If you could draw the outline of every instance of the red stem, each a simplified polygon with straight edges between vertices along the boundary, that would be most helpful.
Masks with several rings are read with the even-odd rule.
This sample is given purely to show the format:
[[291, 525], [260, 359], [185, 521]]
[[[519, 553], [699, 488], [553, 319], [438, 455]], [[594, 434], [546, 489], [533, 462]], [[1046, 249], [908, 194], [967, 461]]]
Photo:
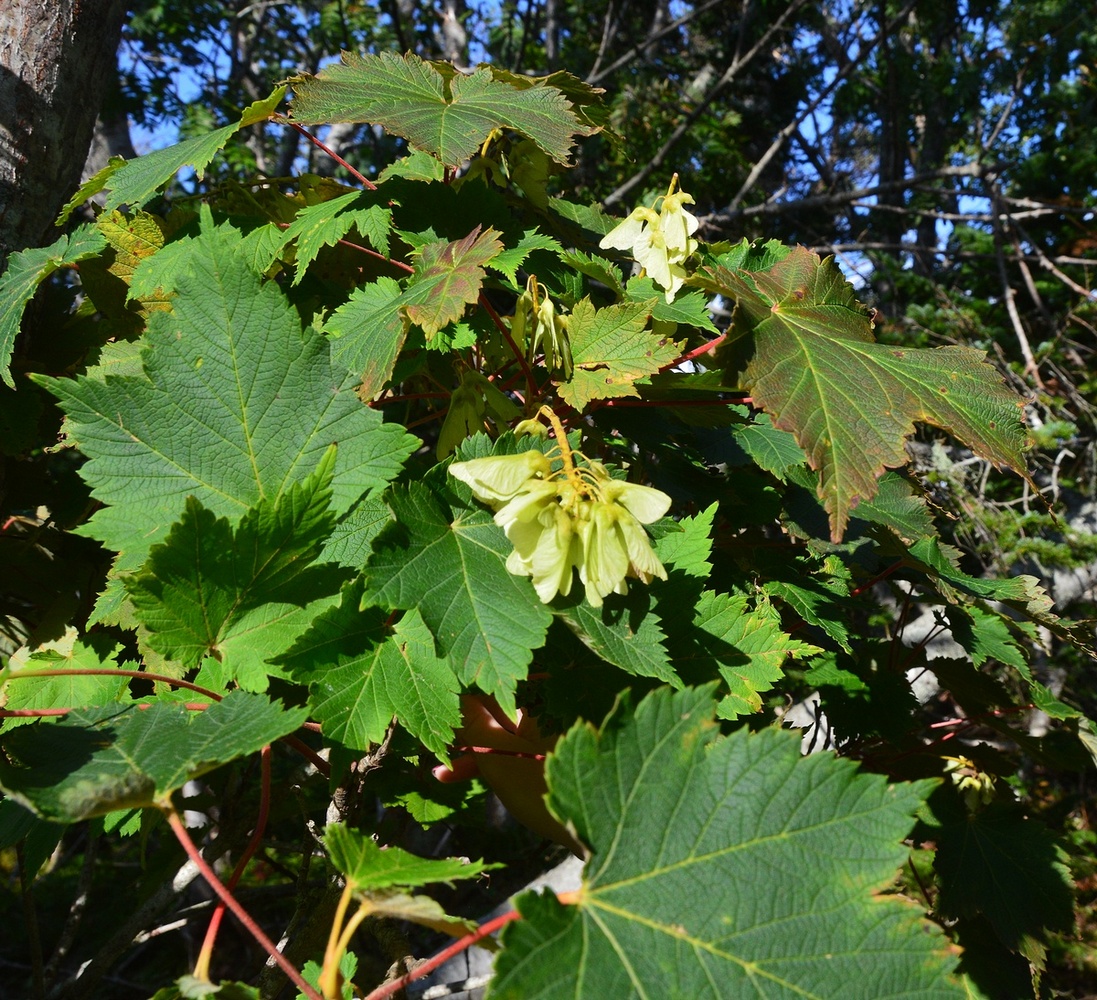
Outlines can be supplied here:
[[[260, 750], [261, 772], [261, 794], [259, 811], [254, 832], [229, 879], [226, 888], [231, 891], [238, 883], [251, 859], [261, 844], [269, 814], [271, 783], [271, 749], [269, 744]], [[211, 917], [200, 953], [208, 956], [212, 953], [226, 907], [222, 901], [217, 906]]]
[[179, 814], [170, 805], [165, 811], [167, 822], [187, 854], [197, 867], [211, 888], [251, 935], [271, 957], [287, 976], [304, 994], [308, 1000], [323, 1000], [322, 996], [307, 982], [293, 964], [289, 961], [221, 882], [198, 850], [186, 829]]
[[726, 332], [717, 337], [682, 355], [658, 369], [661, 372], [674, 367], [687, 361], [691, 361], [702, 355], [713, 351], [723, 343], [727, 338]]
[[512, 910], [483, 924], [474, 932], [458, 940], [414, 969], [398, 979], [384, 984], [368, 994], [365, 1000], [383, 1000], [401, 991], [410, 983], [428, 974], [446, 962], [450, 958], [465, 950], [513, 920], [521, 918], [516, 910]]
[[749, 395], [733, 399], [702, 399], [680, 400], [649, 400], [623, 397], [594, 401], [602, 406], [611, 407], [678, 407], [699, 406], [712, 407], [724, 405], [752, 405], [752, 399]]
[[[9, 718], [28, 717], [33, 718], [56, 717], [66, 715], [77, 709], [73, 707], [52, 709], [0, 710], [0, 718]], [[190, 711], [203, 711], [209, 708], [209, 703], [183, 702], [183, 707]], [[145, 710], [151, 707], [151, 703], [141, 703], [136, 706], [138, 710]]]
[[495, 324], [504, 338], [518, 362], [526, 379], [528, 394], [528, 401], [532, 401], [539, 395], [531, 370], [523, 352], [519, 350], [507, 326], [482, 292], [479, 297], [479, 304], [483, 307]]
[[546, 754], [540, 754], [489, 747], [479, 746], [454, 746], [453, 751], [460, 753], [466, 753], [490, 755], [497, 755], [529, 759], [543, 762], [546, 758]]
[[904, 565], [904, 560], [900, 559], [893, 563], [872, 579], [853, 590], [850, 595], [852, 597], [860, 596], [861, 594], [889, 576]]
[[288, 735], [280, 738], [280, 741], [296, 750], [310, 761], [324, 777], [330, 777], [330, 764], [315, 751], [296, 736]]
[[342, 166], [369, 190], [376, 190], [376, 185], [357, 170], [320, 140], [307, 131], [304, 127], [297, 123], [283, 119], [278, 119], [286, 122], [300, 134]]
[[114, 668], [48, 668], [46, 669], [24, 670], [14, 671], [7, 676], [9, 680], [27, 677], [82, 675], [126, 676], [134, 679], [160, 681], [173, 686], [191, 690], [217, 701], [221, 700], [223, 696], [211, 690], [180, 679], [155, 673]]
[[[160, 681], [204, 695], [216, 702], [221, 702], [223, 695], [184, 680], [150, 672], [105, 668], [50, 668], [38, 670], [19, 670], [9, 674], [9, 679], [43, 676], [91, 675], [125, 676], [137, 679]], [[330, 773], [330, 766], [313, 750], [295, 736], [287, 735], [280, 740], [292, 747], [312, 762], [325, 777]], [[0, 717], [36, 717], [59, 716], [72, 711], [72, 707], [59, 709], [19, 710], [0, 710]], [[209, 706], [201, 703], [183, 703], [188, 710], [203, 710]], [[315, 724], [305, 723], [303, 727], [319, 731], [320, 727]], [[148, 704], [141, 704], [138, 709], [145, 709]]]

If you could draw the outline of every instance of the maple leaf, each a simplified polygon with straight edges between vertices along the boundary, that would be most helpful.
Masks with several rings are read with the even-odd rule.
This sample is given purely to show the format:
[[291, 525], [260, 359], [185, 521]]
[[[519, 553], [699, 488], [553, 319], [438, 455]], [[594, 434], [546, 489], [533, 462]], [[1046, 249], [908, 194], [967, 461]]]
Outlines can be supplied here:
[[574, 370], [572, 379], [559, 387], [560, 395], [579, 411], [594, 399], [639, 395], [633, 383], [651, 375], [679, 355], [678, 345], [649, 331], [647, 325], [654, 301], [627, 302], [597, 310], [588, 297], [577, 303], [569, 319], [568, 327]]
[[[770, 728], [754, 734], [742, 728], [721, 739], [710, 689], [660, 690], [645, 698], [631, 715], [627, 701], [598, 729], [579, 722], [563, 738], [546, 763], [550, 809], [572, 827], [591, 852], [574, 905], [563, 906], [553, 895], [522, 894], [516, 904], [524, 919], [506, 928], [491, 993], [499, 1000], [581, 1000], [668, 997], [713, 1000], [721, 998], [833, 997], [938, 1000], [964, 995], [946, 976], [954, 960], [945, 953], [943, 935], [899, 897], [880, 895], [908, 854], [902, 843], [933, 781], [889, 785], [882, 776], [859, 773], [854, 762], [825, 755], [801, 756], [796, 735]], [[791, 871], [797, 876], [776, 886], [773, 873]], [[872, 977], [864, 976], [866, 955], [871, 955]]]
[[533, 141], [556, 162], [566, 162], [575, 135], [592, 131], [580, 122], [563, 92], [558, 87], [541, 85], [518, 87], [497, 78], [490, 68], [482, 66], [469, 75], [454, 73], [448, 79], [433, 65], [413, 55], [399, 56], [388, 53], [361, 56], [345, 52], [340, 63], [327, 67], [315, 77], [298, 77], [291, 81], [295, 95], [292, 108], [292, 119], [302, 124], [353, 122], [376, 124], [408, 140], [410, 145], [435, 155], [447, 166], [457, 166], [473, 155], [496, 128], [512, 128]]
[[1007, 389], [982, 352], [968, 348], [912, 349], [874, 343], [871, 318], [831, 258], [824, 261], [803, 246], [788, 251], [771, 242], [758, 249], [744, 242], [700, 271], [695, 283], [736, 299], [736, 331], [750, 340], [736, 348], [750, 354], [741, 378], [756, 404], [772, 414], [774, 426], [792, 432], [820, 477], [819, 494], [830, 517], [832, 540], [840, 541], [855, 503], [874, 496], [882, 470], [907, 464], [904, 443], [921, 421], [953, 434], [983, 458], [1026, 475], [1022, 455], [1021, 399]]
[[498, 232], [490, 227], [481, 233], [479, 226], [458, 242], [433, 241], [420, 246], [414, 275], [410, 279], [401, 300], [409, 319], [423, 329], [428, 340], [443, 327], [463, 315], [465, 306], [477, 300], [485, 274], [484, 266], [504, 250]]

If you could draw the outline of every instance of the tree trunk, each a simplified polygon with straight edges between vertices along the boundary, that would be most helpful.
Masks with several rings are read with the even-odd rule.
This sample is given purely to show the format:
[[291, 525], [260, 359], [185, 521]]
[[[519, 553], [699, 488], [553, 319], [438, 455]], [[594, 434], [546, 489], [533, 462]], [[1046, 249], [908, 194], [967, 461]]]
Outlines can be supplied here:
[[53, 242], [52, 224], [59, 210], [78, 185], [95, 123], [107, 86], [116, 70], [116, 53], [127, 8], [126, 0], [49, 0], [4, 0], [0, 23], [0, 271], [11, 251]]

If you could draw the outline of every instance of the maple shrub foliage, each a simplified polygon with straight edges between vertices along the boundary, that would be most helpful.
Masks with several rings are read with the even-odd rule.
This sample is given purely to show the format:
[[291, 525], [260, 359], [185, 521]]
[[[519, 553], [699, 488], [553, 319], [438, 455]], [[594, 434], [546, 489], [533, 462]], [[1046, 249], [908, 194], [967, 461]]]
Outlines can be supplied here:
[[[977, 350], [907, 349], [875, 342], [872, 319], [832, 261], [777, 243], [706, 244], [676, 177], [624, 219], [549, 194], [577, 142], [607, 126], [596, 92], [564, 72], [533, 80], [484, 65], [466, 76], [448, 66], [388, 55], [352, 57], [290, 84], [228, 126], [105, 170], [82, 187], [65, 212], [98, 195], [98, 214], [49, 247], [15, 254], [0, 285], [0, 356], [7, 385], [47, 391], [64, 413], [62, 448], [77, 456], [95, 511], [69, 525], [114, 558], [93, 610], [58, 641], [17, 651], [3, 671], [0, 834], [39, 865], [68, 824], [92, 819], [121, 836], [159, 816], [195, 857], [179, 794], [186, 782], [254, 754], [266, 804], [273, 757], [298, 761], [297, 781], [335, 790], [355, 780], [352, 763], [372, 754], [362, 788], [390, 771], [377, 796], [429, 825], [454, 813], [432, 773], [476, 746], [483, 776], [526, 822], [587, 859], [578, 893], [524, 893], [504, 923], [491, 998], [995, 997], [995, 976], [1018, 965], [1038, 993], [1050, 941], [1073, 925], [1072, 881], [1053, 832], [1028, 810], [1010, 779], [1025, 758], [1082, 768], [1097, 742], [1093, 724], [1041, 683], [1029, 659], [1039, 636], [1084, 649], [1085, 633], [1058, 619], [1035, 579], [972, 577], [936, 532], [932, 509], [902, 468], [916, 423], [941, 429], [980, 456], [1026, 477], [1021, 403]], [[344, 879], [326, 950], [301, 969], [277, 959], [304, 997], [390, 996], [399, 982], [355, 982], [354, 931], [367, 915], [410, 921], [461, 937], [474, 927], [447, 912], [423, 887], [484, 876], [484, 862], [417, 857], [387, 836], [374, 811], [336, 813], [312, 851]], [[167, 200], [160, 193], [184, 167], [202, 178], [220, 149], [244, 126], [293, 128], [363, 121], [406, 140], [407, 154], [374, 179], [258, 178]], [[11, 353], [25, 304], [57, 270], [74, 288], [86, 354], [66, 372], [28, 371]], [[902, 624], [919, 608], [933, 608], [964, 654], [928, 659], [923, 643], [903, 643]], [[824, 712], [812, 734], [838, 751], [802, 755], [801, 736], [773, 719], [814, 691]], [[210, 996], [211, 934], [194, 971], [156, 996]], [[232, 894], [205, 868], [220, 897], [266, 949], [275, 947]], [[258, 995], [242, 966], [228, 996]], [[1034, 707], [1053, 720], [1043, 736], [1026, 725]], [[931, 695], [914, 696], [914, 680], [934, 679]]]

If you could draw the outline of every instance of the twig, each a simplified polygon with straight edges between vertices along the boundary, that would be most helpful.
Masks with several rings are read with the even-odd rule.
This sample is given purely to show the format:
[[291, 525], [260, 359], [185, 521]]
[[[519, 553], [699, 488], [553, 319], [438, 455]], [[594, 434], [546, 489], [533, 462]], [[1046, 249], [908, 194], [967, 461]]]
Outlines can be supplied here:
[[773, 36], [783, 28], [785, 21], [803, 6], [806, 0], [792, 0], [788, 7], [770, 25], [761, 37], [743, 57], [737, 51], [723, 74], [691, 111], [679, 124], [660, 148], [641, 169], [620, 185], [604, 200], [603, 205], [607, 207], [619, 201], [629, 192], [662, 166], [668, 154], [698, 119], [708, 108], [718, 95], [759, 52], [770, 43]]
[[376, 190], [376, 185], [320, 140], [314, 136], [302, 126], [281, 116], [277, 116], [273, 120], [282, 123], [288, 124], [309, 141], [342, 166], [365, 187], [370, 190]]
[[[235, 867], [226, 885], [230, 891], [235, 888], [263, 839], [269, 814], [271, 783], [271, 749], [269, 744], [260, 751], [261, 769], [260, 806], [254, 832]], [[225, 904], [220, 901], [212, 914], [194, 971], [195, 978], [209, 979], [209, 966], [219, 929], [224, 917]]]
[[323, 1000], [320, 994], [306, 981], [298, 970], [290, 963], [253, 919], [226, 888], [198, 850], [174, 807], [169, 806], [164, 813], [169, 826], [190, 858], [211, 888], [238, 919], [247, 931], [274, 960], [291, 981], [298, 987], [308, 1000]]
[[462, 938], [399, 978], [383, 985], [368, 994], [365, 1000], [384, 1000], [402, 990], [409, 984], [433, 971], [454, 956], [460, 953], [496, 931], [510, 922], [521, 918], [517, 910], [512, 910], [483, 924], [474, 932]]

